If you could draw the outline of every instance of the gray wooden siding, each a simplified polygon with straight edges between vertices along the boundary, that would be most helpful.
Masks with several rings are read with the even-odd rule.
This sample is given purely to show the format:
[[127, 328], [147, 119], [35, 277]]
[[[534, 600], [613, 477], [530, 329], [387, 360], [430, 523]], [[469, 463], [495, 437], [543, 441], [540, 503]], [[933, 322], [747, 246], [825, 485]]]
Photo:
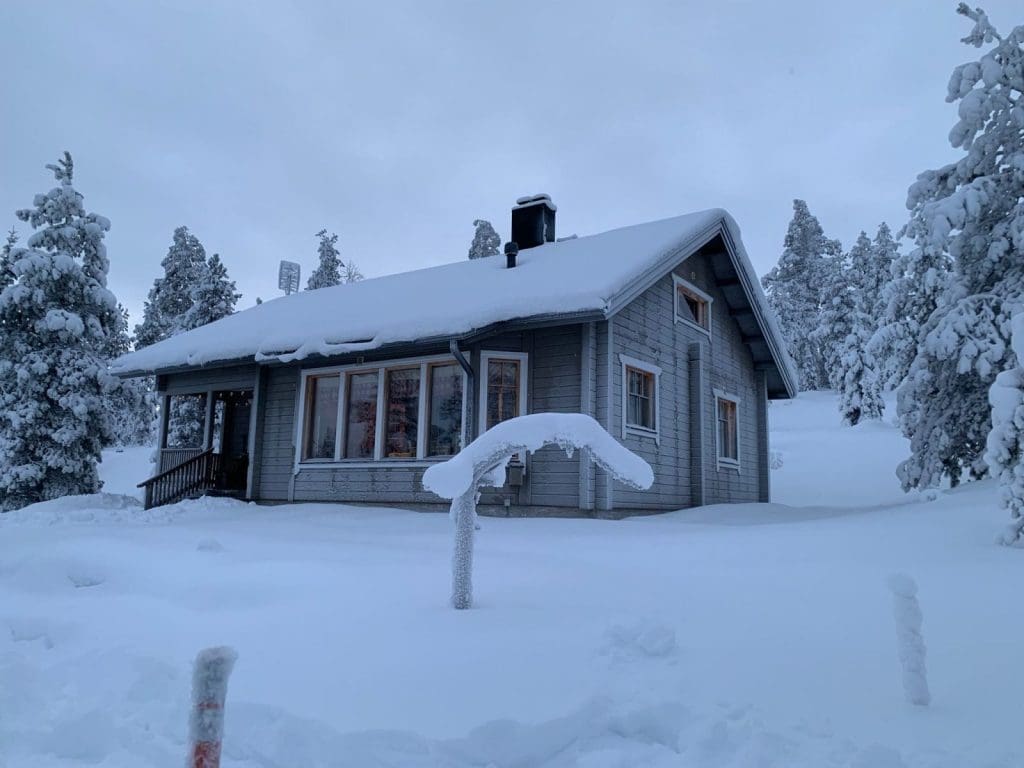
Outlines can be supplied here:
[[203, 368], [160, 376], [157, 382], [157, 389], [169, 395], [215, 390], [254, 389], [258, 368], [255, 364], [214, 368]]
[[[532, 405], [531, 413], [579, 413], [581, 408], [581, 355], [582, 335], [580, 325], [571, 325], [538, 330], [533, 333], [532, 352], [530, 362], [530, 386]], [[538, 506], [579, 507], [579, 458], [576, 454], [570, 459], [563, 450], [551, 445], [533, 454], [529, 466], [528, 478], [531, 504]]]
[[[684, 323], [677, 324], [677, 332], [708, 345], [704, 362], [705, 472], [705, 504], [731, 502], [757, 502], [760, 497], [759, 486], [761, 458], [758, 449], [758, 403], [753, 360], [749, 349], [742, 341], [740, 329], [729, 313], [723, 294], [714, 284], [707, 257], [694, 257], [684, 262], [674, 272], [712, 296], [711, 337], [709, 344], [706, 335]], [[740, 398], [739, 413], [739, 435], [740, 469], [719, 468], [717, 462], [717, 420], [714, 389], [720, 389]]]
[[262, 500], [287, 500], [292, 473], [294, 454], [294, 433], [299, 375], [299, 366], [271, 367], [266, 376], [266, 386], [257, 420], [261, 419], [264, 426], [261, 434], [257, 438], [257, 450], [259, 454], [258, 475], [254, 480], [258, 498]]

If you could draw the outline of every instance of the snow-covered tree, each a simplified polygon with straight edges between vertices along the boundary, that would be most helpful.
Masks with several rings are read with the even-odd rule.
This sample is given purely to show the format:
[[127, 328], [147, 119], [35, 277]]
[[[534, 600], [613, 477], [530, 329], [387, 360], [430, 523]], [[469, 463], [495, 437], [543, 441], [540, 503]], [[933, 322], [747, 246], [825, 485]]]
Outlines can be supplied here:
[[0, 506], [6, 510], [61, 496], [96, 492], [101, 486], [97, 470], [108, 427], [103, 396], [114, 381], [106, 371], [105, 355], [110, 346], [109, 335], [119, 319], [117, 301], [106, 285], [108, 263], [103, 238], [110, 225], [106, 218], [84, 210], [82, 195], [73, 188], [73, 161], [67, 152], [56, 165], [48, 165], [59, 185], [47, 193], [36, 195], [33, 208], [18, 211], [16, 216], [36, 230], [28, 237], [27, 248], [11, 249], [15, 281], [0, 292]]
[[184, 225], [175, 229], [171, 246], [161, 264], [165, 274], [155, 280], [144, 306], [143, 322], [135, 328], [135, 348], [141, 348], [170, 337], [186, 329], [186, 317], [194, 302], [193, 292], [202, 284], [207, 271], [207, 260], [205, 250], [200, 241]]
[[989, 392], [989, 400], [991, 407], [992, 428], [987, 438], [985, 460], [999, 481], [1001, 505], [1009, 512], [1012, 522], [1002, 538], [1003, 543], [1014, 545], [1024, 545], [1024, 312], [1014, 316], [1012, 339], [1017, 361], [1015, 366], [998, 374]]
[[475, 230], [473, 239], [468, 252], [468, 258], [472, 260], [497, 255], [501, 252], [501, 239], [489, 221], [477, 219], [473, 223]]
[[337, 285], [342, 282], [341, 268], [345, 267], [339, 257], [339, 252], [337, 247], [338, 235], [322, 229], [316, 235], [319, 239], [318, 251], [319, 255], [319, 263], [317, 268], [313, 271], [308, 280], [306, 290], [312, 290]]
[[237, 302], [241, 295], [235, 291], [235, 282], [229, 279], [227, 271], [218, 254], [213, 254], [197, 271], [197, 283], [191, 288], [191, 304], [180, 323], [181, 330], [191, 330], [215, 321], [234, 313]]
[[853, 426], [865, 420], [881, 418], [884, 408], [877, 368], [877, 363], [868, 346], [873, 333], [873, 324], [870, 315], [860, 307], [859, 302], [851, 317], [851, 330], [840, 347], [839, 367], [842, 377], [839, 383], [840, 409], [844, 423]]
[[[897, 470], [905, 488], [936, 486], [945, 476], [954, 486], [965, 477], [978, 478], [987, 474], [984, 453], [991, 422], [987, 393], [998, 372], [1017, 365], [1010, 341], [1010, 317], [1020, 309], [1024, 292], [1024, 112], [1024, 26], [1018, 26], [1006, 37], [1000, 36], [983, 12], [961, 4], [957, 11], [975, 23], [964, 42], [977, 47], [992, 46], [979, 60], [956, 67], [949, 83], [947, 101], [958, 102], [959, 119], [948, 136], [953, 147], [965, 153], [957, 162], [922, 174], [907, 193], [911, 217], [905, 232], [915, 243], [914, 255], [926, 268], [925, 279], [935, 283], [935, 307], [918, 334], [916, 355], [897, 399], [902, 432], [910, 439], [911, 455]], [[944, 263], [950, 265], [947, 275], [941, 274]]]
[[571, 456], [576, 449], [585, 450], [587, 456], [617, 480], [637, 489], [648, 489], [653, 482], [653, 471], [648, 463], [613, 438], [590, 416], [582, 414], [539, 413], [509, 419], [489, 429], [448, 461], [429, 467], [422, 478], [424, 487], [441, 497], [451, 499], [450, 516], [454, 524], [451, 603], [457, 609], [469, 609], [472, 604], [472, 571], [477, 501], [482, 487], [504, 485], [506, 467], [511, 458], [522, 452], [534, 452], [548, 445], [557, 445]]
[[841, 248], [838, 241], [826, 238], [819, 221], [811, 214], [804, 200], [794, 200], [794, 215], [789, 225], [784, 244], [784, 250], [777, 265], [763, 277], [762, 283], [771, 306], [776, 314], [791, 355], [798, 369], [801, 389], [821, 389], [830, 386], [826, 359], [820, 343], [812, 333], [818, 328], [821, 308], [829, 287], [834, 284], [833, 274], [842, 262]]
[[[138, 378], [134, 379], [114, 379], [105, 394], [105, 414], [108, 422], [107, 439], [109, 445], [127, 446], [148, 444], [151, 439], [156, 404], [152, 380]], [[118, 303], [118, 310], [104, 348], [103, 356], [108, 362], [131, 350], [131, 340], [128, 333], [128, 312]]]
[[18, 241], [18, 236], [16, 230], [12, 227], [7, 234], [4, 244], [0, 248], [0, 290], [1, 290], [14, 282], [15, 278], [13, 267], [12, 252]]
[[341, 282], [346, 284], [358, 282], [364, 279], [364, 276], [357, 265], [351, 260], [349, 260], [343, 265]]

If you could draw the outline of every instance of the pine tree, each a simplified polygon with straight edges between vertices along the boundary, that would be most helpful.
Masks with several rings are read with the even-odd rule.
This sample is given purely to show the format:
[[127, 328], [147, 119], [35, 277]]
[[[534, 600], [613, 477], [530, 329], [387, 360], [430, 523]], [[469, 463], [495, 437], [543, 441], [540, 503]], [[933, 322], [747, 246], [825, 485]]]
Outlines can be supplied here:
[[59, 186], [35, 197], [34, 208], [17, 211], [17, 217], [34, 228], [26, 247], [11, 250], [15, 280], [0, 293], [0, 506], [6, 510], [65, 495], [97, 492], [101, 485], [97, 469], [107, 428], [103, 396], [114, 380], [106, 373], [105, 353], [109, 347], [109, 335], [118, 320], [117, 301], [105, 285], [108, 265], [103, 238], [110, 225], [105, 217], [84, 211], [83, 198], [73, 187], [73, 163], [69, 152], [55, 165], [47, 166], [54, 174]]
[[989, 402], [991, 407], [992, 429], [987, 437], [985, 460], [999, 480], [1001, 505], [1010, 513], [1012, 522], [1002, 538], [1003, 543], [1010, 545], [1024, 545], [1024, 313], [1014, 316], [1012, 339], [1017, 361], [1017, 365], [998, 374], [989, 392]]
[[193, 292], [203, 281], [207, 272], [206, 253], [200, 241], [184, 225], [174, 230], [172, 244], [161, 264], [165, 274], [155, 280], [144, 306], [143, 322], [135, 328], [135, 348], [141, 348], [170, 337], [186, 328], [186, 318], [193, 303]]
[[339, 258], [339, 252], [337, 247], [338, 235], [334, 233], [328, 234], [326, 230], [322, 229], [316, 235], [319, 239], [318, 251], [319, 255], [319, 262], [318, 266], [309, 277], [306, 289], [311, 290], [337, 285], [342, 282], [341, 269], [344, 265]]
[[975, 22], [971, 33], [963, 41], [978, 48], [989, 43], [994, 46], [977, 61], [958, 66], [950, 78], [947, 101], [959, 103], [959, 120], [949, 134], [951, 145], [965, 153], [957, 162], [921, 175], [907, 193], [911, 217], [906, 229], [922, 262], [932, 264], [950, 263], [949, 272], [935, 298], [935, 308], [920, 330], [915, 357], [898, 397], [898, 412], [903, 433], [910, 439], [911, 455], [897, 470], [905, 488], [935, 486], [945, 477], [955, 486], [965, 477], [978, 478], [988, 473], [983, 453], [991, 422], [987, 393], [998, 372], [1017, 365], [1010, 338], [1010, 317], [1020, 309], [1024, 288], [1024, 144], [1021, 116], [1022, 70], [1024, 66], [1024, 26], [1017, 27], [1006, 38], [1000, 36], [983, 12], [961, 4], [957, 11]]
[[501, 239], [489, 221], [477, 219], [472, 223], [475, 228], [474, 236], [467, 257], [471, 260], [498, 255], [501, 248]]
[[829, 378], [825, 358], [820, 343], [811, 335], [818, 326], [821, 309], [828, 290], [834, 283], [833, 277], [842, 262], [841, 248], [838, 241], [826, 238], [819, 221], [811, 214], [804, 200], [794, 200], [794, 215], [789, 225], [784, 244], [784, 250], [777, 265], [761, 280], [771, 306], [775, 312], [792, 357], [798, 369], [801, 389], [822, 389], [829, 386]]
[[872, 318], [863, 306], [868, 295], [862, 292], [851, 316], [850, 332], [841, 344], [838, 364], [841, 375], [838, 388], [840, 395], [840, 409], [845, 425], [855, 425], [864, 420], [881, 418], [884, 408], [876, 361], [868, 348], [874, 329]]
[[12, 227], [8, 233], [5, 242], [0, 248], [0, 292], [15, 281], [15, 274], [13, 268], [12, 252], [18, 241], [18, 236], [16, 230]]
[[[105, 394], [105, 413], [108, 424], [106, 445], [146, 445], [151, 440], [156, 401], [152, 379], [130, 379], [114, 380]], [[104, 358], [109, 361], [131, 350], [131, 340], [128, 333], [128, 314], [122, 305], [118, 304], [114, 325], [110, 329], [103, 353]]]
[[213, 254], [198, 272], [197, 283], [191, 288], [191, 304], [180, 324], [181, 330], [190, 330], [215, 321], [232, 314], [241, 295], [235, 291], [235, 283], [229, 279], [227, 271], [218, 254]]

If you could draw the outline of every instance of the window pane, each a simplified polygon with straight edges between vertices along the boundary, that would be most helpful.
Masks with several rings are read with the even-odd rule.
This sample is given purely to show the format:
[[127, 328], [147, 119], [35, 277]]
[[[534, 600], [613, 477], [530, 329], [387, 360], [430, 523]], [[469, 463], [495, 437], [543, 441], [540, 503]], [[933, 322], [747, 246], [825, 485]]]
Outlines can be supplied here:
[[420, 368], [391, 370], [387, 372], [386, 385], [386, 431], [385, 456], [392, 458], [415, 458], [417, 453], [418, 419], [420, 392]]
[[461, 368], [457, 365], [436, 365], [429, 368], [430, 386], [428, 423], [429, 425], [427, 451], [427, 456], [445, 456], [457, 453], [461, 445], [463, 381]]
[[340, 376], [316, 377], [308, 380], [305, 458], [310, 459], [327, 459], [334, 458], [337, 423], [338, 401], [340, 385]]
[[169, 406], [166, 448], [202, 448], [205, 431], [206, 409], [206, 393], [201, 394], [177, 395], [169, 397]]
[[679, 287], [678, 292], [678, 311], [681, 317], [688, 319], [704, 328], [708, 327], [707, 303], [704, 299], [689, 291], [683, 287]]
[[626, 367], [627, 389], [627, 402], [626, 425], [655, 429], [656, 420], [654, 396], [654, 386], [655, 378], [654, 374], [632, 368]]
[[718, 449], [720, 458], [738, 459], [738, 432], [736, 403], [719, 398], [718, 403]]
[[487, 428], [519, 415], [519, 394], [520, 372], [519, 362], [515, 360], [489, 360], [488, 365], [487, 416], [486, 424]]
[[375, 446], [378, 372], [350, 374], [348, 380], [348, 396], [346, 420], [345, 458], [373, 458]]

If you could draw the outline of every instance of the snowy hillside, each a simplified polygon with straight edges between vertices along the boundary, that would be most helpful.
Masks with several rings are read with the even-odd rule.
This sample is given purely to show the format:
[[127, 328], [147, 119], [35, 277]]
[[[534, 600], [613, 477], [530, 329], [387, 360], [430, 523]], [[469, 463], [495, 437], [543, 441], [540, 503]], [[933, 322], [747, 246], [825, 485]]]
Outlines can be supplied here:
[[[240, 653], [227, 696], [225, 768], [351, 766], [546, 767], [681, 766], [811, 768], [923, 768], [1024, 765], [1019, 738], [1019, 697], [1024, 675], [1014, 660], [1024, 628], [1018, 593], [1024, 570], [1020, 552], [992, 544], [1005, 522], [989, 482], [940, 495], [933, 502], [900, 493], [892, 468], [907, 448], [895, 429], [883, 423], [840, 428], [834, 397], [820, 394], [771, 408], [774, 446], [784, 463], [773, 475], [777, 501], [794, 504], [720, 506], [623, 521], [484, 518], [478, 540], [475, 610], [458, 612], [448, 608], [450, 524], [447, 515], [324, 505], [261, 507], [222, 500], [193, 502], [141, 514], [132, 500], [112, 495], [66, 499], [0, 516], [0, 766], [181, 766], [184, 757], [191, 659], [200, 648], [226, 642]], [[900, 570], [920, 585], [933, 706], [916, 708], [903, 701], [888, 576]], [[128, 452], [104, 459], [109, 491], [129, 491], [145, 472], [145, 454]]]

